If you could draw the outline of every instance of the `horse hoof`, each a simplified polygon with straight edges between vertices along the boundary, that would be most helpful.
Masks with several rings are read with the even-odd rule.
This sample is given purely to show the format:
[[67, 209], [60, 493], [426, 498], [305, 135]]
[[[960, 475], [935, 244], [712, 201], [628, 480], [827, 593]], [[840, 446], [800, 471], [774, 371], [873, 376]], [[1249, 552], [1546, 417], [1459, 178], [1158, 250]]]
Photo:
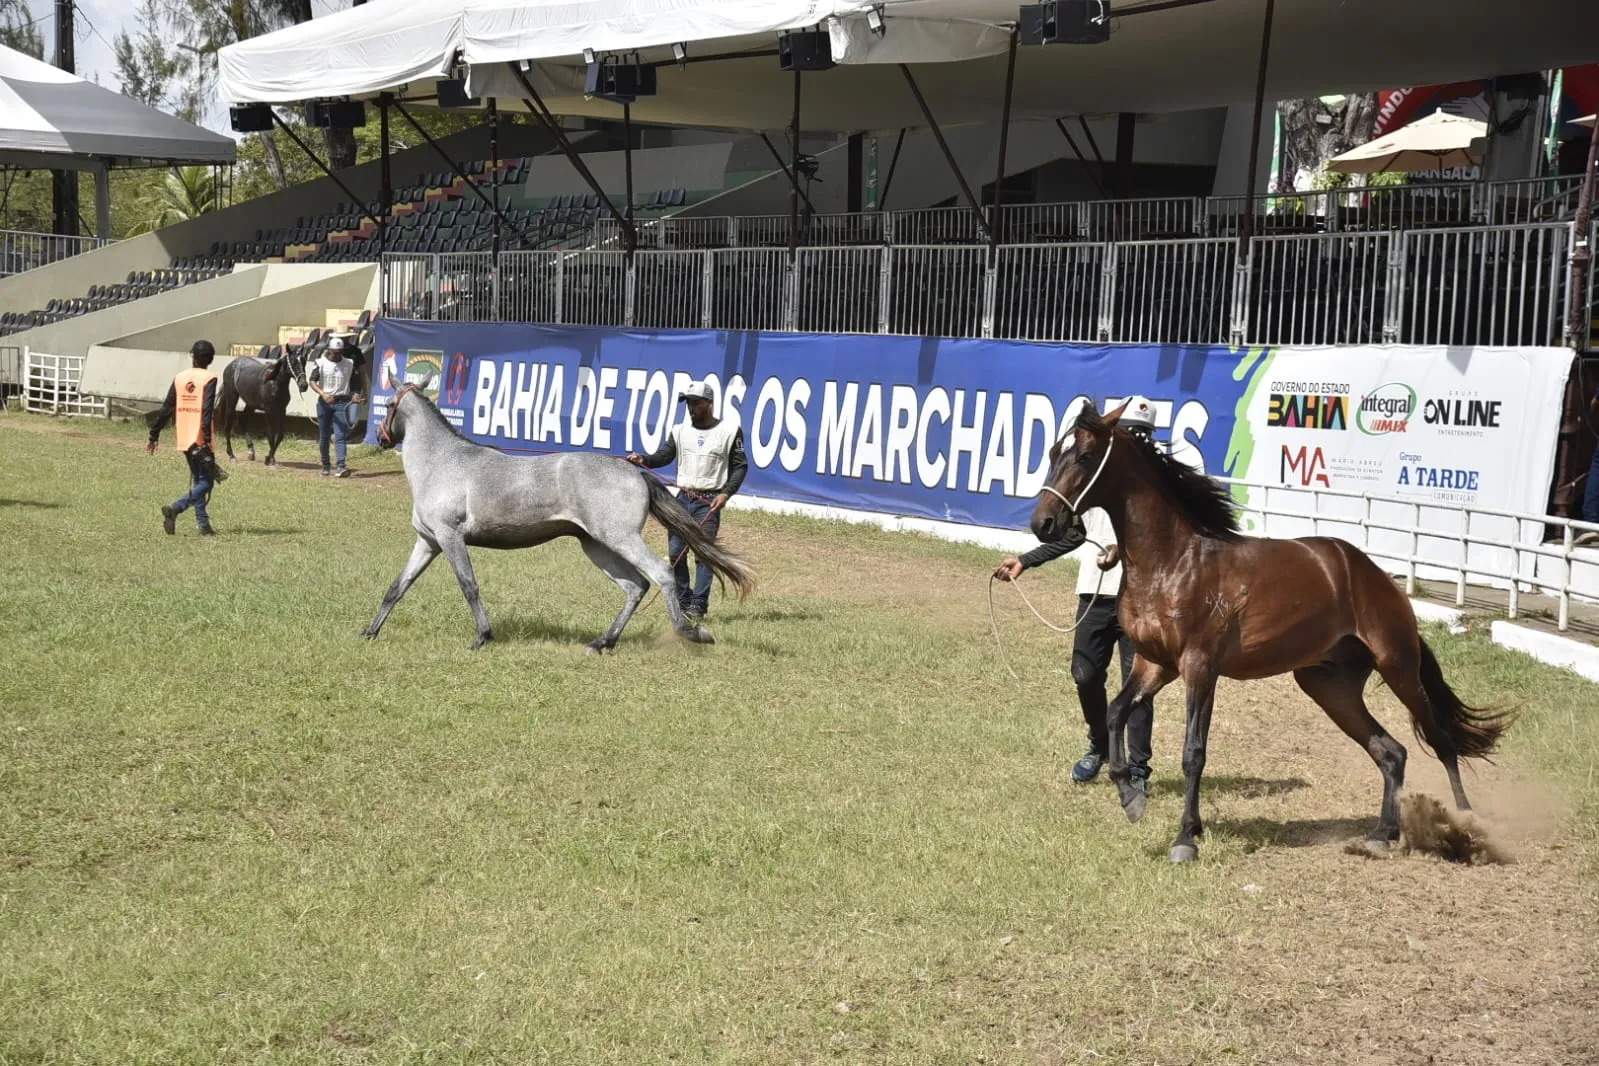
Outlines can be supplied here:
[[1367, 855], [1377, 858], [1386, 858], [1390, 856], [1391, 843], [1385, 839], [1368, 838], [1361, 843]]
[[606, 643], [603, 639], [597, 639], [586, 644], [586, 654], [590, 655], [599, 656], [611, 650], [611, 646]]
[[1145, 814], [1147, 807], [1147, 797], [1141, 792], [1135, 791], [1134, 795], [1123, 803], [1125, 812], [1130, 822], [1137, 823]]
[[1196, 861], [1198, 857], [1198, 847], [1192, 844], [1174, 844], [1170, 850], [1170, 861], [1175, 864], [1183, 864]]
[[256, 461], [256, 455], [252, 452], [245, 454], [246, 461], [252, 462]]
[[468, 650], [476, 651], [493, 639], [492, 633], [480, 634], [471, 644]]

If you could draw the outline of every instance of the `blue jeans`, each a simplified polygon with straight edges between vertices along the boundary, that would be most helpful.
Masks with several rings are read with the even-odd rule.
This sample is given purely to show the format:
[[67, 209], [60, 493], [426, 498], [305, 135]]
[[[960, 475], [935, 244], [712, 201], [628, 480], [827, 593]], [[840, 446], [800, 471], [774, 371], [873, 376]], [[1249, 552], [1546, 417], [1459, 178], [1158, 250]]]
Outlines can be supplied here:
[[[694, 579], [691, 589], [686, 543], [674, 534], [668, 537], [668, 554], [673, 564], [676, 590], [679, 603], [686, 611], [701, 614], [707, 613], [713, 573], [696, 553]], [[676, 497], [679, 503], [702, 529], [708, 538], [715, 541], [719, 530], [721, 511], [711, 513], [709, 500], [681, 493]]]
[[199, 528], [206, 528], [210, 525], [206, 506], [212, 486], [207, 469], [198, 456], [198, 450], [192, 450], [185, 453], [191, 476], [191, 486], [189, 492], [174, 503], [171, 508], [179, 514], [193, 506]]
[[1582, 519], [1591, 522], [1599, 522], [1599, 449], [1596, 449], [1587, 478], [1582, 509]]
[[324, 470], [329, 469], [329, 447], [330, 435], [333, 440], [338, 469], [346, 467], [347, 445], [350, 427], [349, 414], [349, 401], [342, 399], [331, 404], [319, 398], [317, 410], [319, 429], [319, 446], [321, 465]]

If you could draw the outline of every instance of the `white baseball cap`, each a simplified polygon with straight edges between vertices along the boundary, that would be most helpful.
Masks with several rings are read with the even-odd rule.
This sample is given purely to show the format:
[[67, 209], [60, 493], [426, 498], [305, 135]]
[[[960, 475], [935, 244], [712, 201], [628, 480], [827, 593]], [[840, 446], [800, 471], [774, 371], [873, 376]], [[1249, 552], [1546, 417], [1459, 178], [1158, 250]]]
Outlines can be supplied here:
[[343, 338], [338, 336], [329, 339], [327, 346], [329, 350], [337, 350], [342, 351], [345, 346]]
[[1129, 429], [1142, 429], [1152, 432], [1156, 425], [1156, 414], [1152, 403], [1144, 396], [1134, 395], [1126, 400], [1118, 422], [1121, 427]]
[[685, 386], [679, 394], [679, 400], [701, 399], [714, 402], [714, 390], [708, 381], [694, 381]]

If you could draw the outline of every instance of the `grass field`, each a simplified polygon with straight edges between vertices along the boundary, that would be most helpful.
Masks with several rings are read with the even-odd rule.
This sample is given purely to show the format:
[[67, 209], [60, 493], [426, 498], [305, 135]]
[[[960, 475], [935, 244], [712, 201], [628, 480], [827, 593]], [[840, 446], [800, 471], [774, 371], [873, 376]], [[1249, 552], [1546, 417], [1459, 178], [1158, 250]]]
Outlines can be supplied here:
[[[1179, 812], [1180, 686], [1157, 701], [1156, 794], [1143, 823], [1127, 825], [1108, 786], [1073, 787], [1066, 772], [1083, 745], [1064, 644], [1003, 595], [1000, 620], [1019, 684], [996, 659], [985, 600], [990, 552], [860, 528], [731, 512], [723, 539], [755, 565], [763, 587], [743, 605], [713, 600], [714, 648], [688, 648], [669, 635], [659, 602], [638, 617], [612, 657], [582, 654], [620, 605], [618, 592], [571, 543], [474, 557], [497, 642], [471, 654], [472, 621], [447, 565], [428, 571], [373, 643], [355, 639], [410, 551], [409, 496], [395, 456], [357, 453], [352, 481], [317, 480], [311, 446], [291, 441], [276, 473], [241, 463], [213, 501], [219, 537], [162, 536], [157, 508], [183, 489], [183, 464], [170, 448], [146, 457], [141, 425], [60, 422], [0, 415], [0, 789], [0, 1063], [1341, 1063], [1575, 1064], [1596, 1062], [1599, 689], [1468, 636], [1428, 635], [1466, 699], [1521, 708], [1502, 759], [1466, 783], [1515, 865], [1461, 867], [1414, 854], [1376, 862], [1343, 851], [1375, 818], [1380, 783], [1372, 765], [1287, 681], [1222, 687], [1204, 801], [1210, 831], [1198, 865], [1174, 869], [1164, 858]], [[1373, 690], [1372, 708], [1410, 748], [1412, 789], [1448, 794], [1388, 692]], [[1065, 563], [1026, 578], [1045, 609], [1067, 612], [1072, 574]]]

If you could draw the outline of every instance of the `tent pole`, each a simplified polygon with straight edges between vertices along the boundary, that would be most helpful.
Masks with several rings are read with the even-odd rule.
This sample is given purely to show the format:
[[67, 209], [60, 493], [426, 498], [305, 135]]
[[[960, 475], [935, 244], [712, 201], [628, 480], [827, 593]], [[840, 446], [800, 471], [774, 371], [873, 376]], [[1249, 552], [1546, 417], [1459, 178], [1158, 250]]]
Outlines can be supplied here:
[[637, 247], [637, 232], [631, 218], [623, 218], [579, 154], [572, 145], [548, 108], [518, 65], [513, 63], [508, 67], [530, 97], [524, 101], [545, 126], [574, 167], [614, 217], [621, 220], [625, 252], [630, 260]]
[[1081, 129], [1090, 148], [1094, 155], [1100, 171], [1101, 179], [1098, 183], [1102, 189], [1106, 190], [1107, 199], [1110, 193], [1110, 181], [1109, 166], [1105, 160], [1089, 127], [1084, 116], [1080, 114], [1077, 117]]
[[388, 218], [392, 211], [393, 193], [391, 179], [389, 107], [392, 97], [387, 92], [379, 96], [378, 101], [380, 124], [380, 186], [379, 190], [380, 206], [380, 216], [378, 226], [380, 260], [387, 254]]
[[1253, 104], [1244, 216], [1240, 228], [1240, 257], [1247, 257], [1253, 235], [1260, 135], [1275, 0], [1266, 0], [1255, 92]]
[[624, 100], [623, 107], [625, 187], [625, 205], [626, 217], [630, 222], [633, 218], [635, 201], [633, 175], [633, 137], [631, 119], [631, 101]]
[[1592, 308], [1587, 305], [1586, 294], [1592, 270], [1593, 252], [1591, 241], [1596, 175], [1599, 170], [1599, 119], [1591, 130], [1588, 155], [1574, 221], [1574, 239], [1570, 262], [1568, 298], [1570, 316], [1567, 326], [1567, 341], [1573, 349], [1582, 350], [1589, 331]]
[[[791, 179], [791, 171], [788, 164], [770, 140], [768, 136], [763, 130], [759, 135], [786, 179]], [[809, 208], [814, 212], [814, 207], [803, 191], [799, 194]]]
[[997, 247], [1001, 231], [1001, 213], [1003, 209], [1003, 183], [1005, 179], [1009, 130], [1012, 105], [1015, 69], [1019, 33], [1017, 28], [1013, 27], [1010, 35], [1002, 112], [999, 135], [997, 167], [992, 199], [989, 229], [989, 247], [991, 261]]
[[878, 212], [886, 212], [886, 202], [907, 132], [906, 128], [902, 127], [898, 133], [894, 150], [878, 201]]
[[[462, 181], [464, 186], [494, 211], [496, 221], [504, 221], [497, 206], [461, 169], [459, 165], [414, 119], [397, 99], [393, 106], [407, 122], [435, 151], [448, 165], [452, 173]], [[511, 228], [524, 243], [532, 244], [525, 232], [515, 224], [511, 224]]]
[[275, 124], [313, 163], [324, 175], [331, 180], [355, 203], [359, 206], [361, 215], [371, 220], [380, 227], [384, 224], [370, 209], [366, 201], [356, 193], [317, 156], [294, 131], [292, 127], [283, 121], [274, 110], [272, 116]]
[[[95, 169], [96, 223], [96, 236], [103, 241], [111, 239], [109, 164], [103, 163]], [[215, 180], [212, 187], [215, 189]]]
[[908, 65], [901, 63], [899, 67], [951, 170], [956, 179], [967, 204], [977, 219], [980, 233], [987, 229], [987, 221], [978, 202], [959, 167], [957, 162], [944, 137], [941, 129], [931, 112]]
[[799, 179], [797, 167], [798, 163], [800, 138], [801, 94], [801, 72], [797, 65], [794, 74], [790, 158], [789, 162], [790, 198], [789, 256], [791, 261], [796, 258], [799, 234], [799, 210], [800, 194]]
[[1054, 123], [1083, 167], [1084, 171], [1095, 185], [1101, 199], [1107, 198], [1106, 191], [1100, 176], [1094, 169], [1089, 167], [1086, 159], [1061, 118], [1055, 118]]
[[496, 98], [490, 97], [487, 101], [487, 113], [489, 129], [490, 173], [492, 199], [493, 217], [491, 221], [491, 233], [492, 263], [497, 274], [499, 264], [502, 241], [501, 216], [498, 167], [499, 163], [499, 147], [498, 142], [499, 120]]

